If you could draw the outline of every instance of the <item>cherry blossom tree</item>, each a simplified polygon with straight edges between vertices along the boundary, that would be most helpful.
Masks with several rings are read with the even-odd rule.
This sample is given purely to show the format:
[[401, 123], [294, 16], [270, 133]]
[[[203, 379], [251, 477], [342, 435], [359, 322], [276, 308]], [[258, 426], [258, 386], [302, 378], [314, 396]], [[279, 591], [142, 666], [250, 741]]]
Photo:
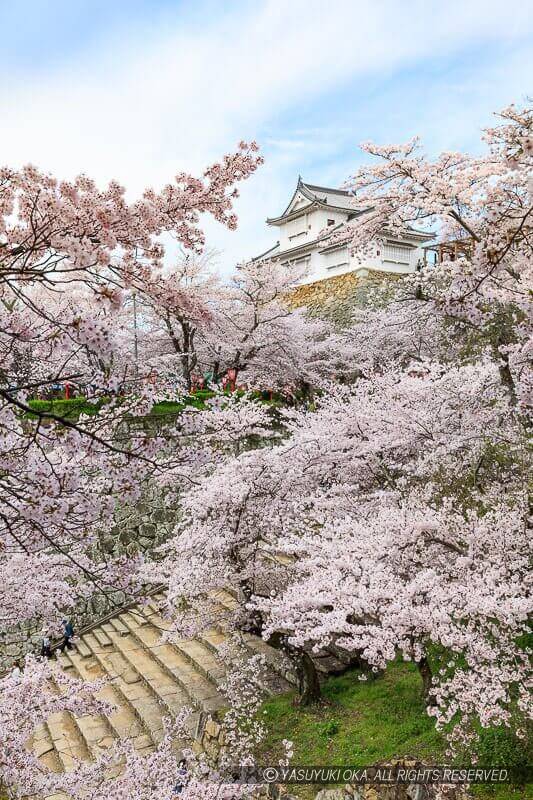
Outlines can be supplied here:
[[356, 251], [377, 238], [384, 227], [389, 231], [400, 230], [412, 224], [439, 224], [442, 240], [457, 239], [463, 246], [463, 256], [456, 259], [445, 258], [435, 270], [428, 270], [411, 282], [412, 295], [428, 303], [446, 320], [456, 322], [464, 338], [470, 334], [490, 347], [513, 404], [530, 405], [531, 372], [527, 365], [530, 339], [530, 290], [532, 279], [532, 221], [533, 111], [512, 105], [499, 114], [502, 124], [485, 132], [488, 155], [477, 158], [458, 153], [444, 153], [433, 162], [421, 154], [417, 138], [402, 146], [363, 145], [364, 151], [378, 158], [379, 163], [359, 170], [347, 184], [353, 193], [355, 208], [367, 210], [339, 234]]
[[[370, 308], [360, 312], [353, 328], [343, 332], [360, 367], [353, 387], [328, 386], [312, 410], [301, 408], [283, 413], [284, 440], [216, 463], [184, 500], [186, 519], [158, 569], [169, 584], [171, 602], [183, 598], [206, 613], [202, 590], [229, 580], [240, 591], [240, 626], [261, 632], [268, 641], [280, 637], [300, 654], [331, 644], [345, 648], [378, 671], [399, 654], [418, 665], [427, 702], [439, 725], [454, 722], [451, 742], [468, 741], [478, 722], [522, 727], [528, 715], [527, 654], [522, 644], [530, 608], [527, 565], [528, 506], [524, 488], [531, 465], [527, 444], [531, 406], [530, 321], [532, 183], [532, 112], [511, 107], [503, 112], [503, 124], [486, 132], [488, 155], [477, 158], [447, 152], [433, 162], [418, 153], [416, 141], [404, 146], [365, 146], [381, 163], [361, 169], [351, 182], [355, 208], [367, 210], [338, 234], [363, 254], [385, 227], [390, 233], [424, 221], [440, 227], [441, 237], [461, 239], [463, 255], [405, 279], [394, 292], [376, 290]], [[317, 693], [302, 681], [304, 699], [316, 699]]]
[[177, 263], [170, 268], [152, 272], [149, 282], [145, 284], [141, 298], [142, 325], [134, 333], [142, 338], [140, 350], [142, 362], [157, 370], [158, 374], [174, 373], [188, 392], [192, 389], [197, 372], [206, 371], [208, 365], [200, 362], [201, 343], [217, 326], [217, 298], [220, 292], [220, 280], [215, 270], [215, 255], [213, 251], [206, 250], [200, 255], [182, 253]]
[[[137, 501], [149, 481], [167, 482], [180, 480], [181, 468], [195, 458], [185, 446], [193, 428], [188, 420], [163, 437], [126, 424], [130, 418], [148, 413], [156, 397], [156, 387], [135, 383], [134, 360], [123, 360], [124, 299], [133, 291], [140, 293], [149, 274], [160, 269], [165, 255], [160, 236], [168, 232], [184, 247], [194, 250], [204, 246], [199, 217], [206, 212], [232, 229], [237, 223], [231, 206], [237, 194], [234, 184], [252, 174], [260, 163], [256, 145], [241, 143], [236, 153], [208, 168], [200, 180], [181, 173], [159, 193], [149, 188], [138, 201], [127, 203], [123, 188], [114, 182], [102, 191], [86, 176], [62, 183], [30, 166], [18, 171], [5, 168], [0, 171], [0, 438], [0, 575], [2, 579], [2, 628], [38, 619], [54, 628], [81, 597], [97, 592], [108, 594], [118, 589], [140, 597], [139, 557], [107, 557], [95, 547], [101, 530], [112, 523], [116, 506]], [[25, 748], [30, 722], [53, 708], [45, 700], [40, 706], [36, 695], [51, 678], [43, 672], [44, 666], [29, 660], [22, 679], [35, 706], [15, 741], [19, 760], [2, 762], [2, 779], [13, 788], [13, 770], [17, 771], [16, 792], [33, 795], [32, 772], [39, 768]], [[110, 400], [95, 416], [73, 416], [27, 405], [30, 396], [66, 380], [98, 385]], [[6, 688], [3, 720], [7, 731], [15, 730], [21, 715], [16, 702], [22, 690]], [[86, 695], [80, 686], [52, 699], [54, 709], [79, 694], [78, 707]], [[132, 390], [127, 397], [115, 396], [120, 384], [129, 379]]]
[[255, 389], [308, 389], [321, 383], [325, 376], [331, 377], [336, 368], [347, 368], [351, 361], [350, 351], [324, 321], [308, 319], [303, 311], [292, 311], [288, 302], [291, 291], [304, 276], [304, 270], [270, 261], [252, 262], [240, 265], [228, 281], [223, 281], [208, 269], [214, 259], [187, 257], [169, 270], [153, 274], [151, 280], [144, 288], [144, 304], [149, 310], [144, 322], [144, 340], [143, 357], [160, 374], [177, 374], [188, 391], [197, 378], [216, 385], [227, 372], [232, 370], [233, 382]]
[[181, 173], [159, 193], [147, 189], [141, 200], [128, 205], [123, 188], [114, 182], [103, 192], [83, 175], [72, 183], [60, 182], [30, 166], [19, 172], [3, 168], [0, 175], [0, 263], [2, 378], [0, 389], [2, 424], [2, 554], [35, 556], [43, 548], [53, 547], [72, 563], [73, 538], [87, 542], [96, 523], [110, 517], [116, 495], [126, 499], [136, 496], [143, 479], [155, 468], [155, 456], [163, 442], [136, 435], [123, 442], [119, 428], [125, 413], [140, 412], [151, 403], [146, 389], [137, 392], [127, 404], [112, 403], [96, 420], [59, 418], [52, 411], [29, 411], [27, 393], [74, 376], [97, 382], [111, 391], [117, 383], [117, 373], [107, 369], [117, 348], [114, 329], [123, 291], [141, 288], [144, 276], [160, 267], [164, 252], [158, 237], [164, 232], [172, 232], [184, 246], [194, 248], [204, 244], [198, 222], [200, 213], [207, 212], [231, 228], [236, 224], [232, 213], [233, 183], [250, 175], [259, 163], [255, 145], [241, 144], [238, 152], [206, 170], [203, 181]]
[[[359, 352], [368, 347], [363, 376], [344, 413], [331, 414], [329, 399], [315, 421], [328, 432], [313, 434], [305, 419], [305, 450], [312, 440], [320, 466], [300, 519], [291, 521], [284, 550], [297, 555], [293, 578], [278, 598], [257, 600], [262, 613], [272, 615], [266, 630], [286, 628], [295, 644], [322, 644], [333, 639], [358, 652], [377, 669], [400, 653], [419, 664], [428, 698], [439, 725], [453, 721], [452, 741], [462, 742], [475, 734], [475, 722], [516, 726], [521, 732], [529, 715], [527, 654], [522, 642], [531, 608], [528, 596], [528, 503], [523, 491], [531, 465], [526, 446], [531, 411], [531, 316], [532, 112], [511, 107], [502, 112], [503, 124], [485, 133], [490, 152], [483, 159], [447, 153], [432, 163], [418, 153], [416, 141], [404, 146], [364, 146], [382, 162], [359, 171], [350, 183], [356, 207], [369, 209], [339, 234], [356, 249], [367, 247], [385, 226], [390, 232], [423, 221], [441, 224], [441, 236], [459, 238], [464, 253], [402, 283], [393, 301], [362, 314], [360, 324], [350, 333]], [[429, 665], [437, 650], [450, 656], [433, 676]], [[340, 599], [344, 585], [347, 603]], [[357, 476], [349, 477], [355, 463]]]
[[[432, 375], [423, 370], [416, 374], [367, 380], [347, 397], [325, 400], [314, 422], [301, 418], [287, 448], [285, 470], [292, 476], [284, 488], [284, 502], [276, 521], [286, 534], [276, 546], [294, 561], [285, 588], [274, 597], [256, 597], [255, 602], [266, 620], [265, 636], [273, 630], [286, 630], [295, 646], [322, 647], [334, 644], [350, 651], [378, 670], [400, 654], [419, 665], [426, 697], [442, 723], [460, 712], [462, 726], [477, 714], [486, 724], [495, 720], [509, 722], [517, 690], [525, 711], [527, 666], [519, 638], [526, 629], [530, 603], [527, 590], [528, 510], [522, 487], [528, 467], [523, 436], [510, 424], [501, 424], [507, 405], [495, 366], [481, 370], [465, 367]], [[442, 668], [436, 653], [449, 653], [443, 674], [431, 674]], [[464, 696], [458, 688], [463, 679], [471, 686]], [[466, 659], [469, 669], [451, 668]], [[506, 482], [506, 493], [502, 493], [499, 480]]]
[[[123, 289], [142, 289], [143, 280], [162, 265], [164, 250], [159, 238], [162, 233], [172, 233], [183, 246], [196, 249], [203, 245], [203, 235], [198, 225], [200, 213], [210, 212], [214, 218], [232, 228], [236, 226], [236, 216], [232, 213], [233, 183], [249, 176], [260, 162], [255, 144], [241, 143], [238, 152], [206, 170], [203, 181], [181, 173], [158, 194], [152, 189], [147, 190], [140, 201], [130, 204], [125, 201], [123, 188], [113, 181], [105, 191], [99, 191], [90, 179], [82, 175], [72, 183], [59, 182], [29, 166], [20, 172], [3, 168], [0, 178], [0, 209], [2, 213], [0, 260], [6, 356], [16, 341], [30, 337], [33, 344], [43, 346], [58, 339], [58, 332], [71, 341], [84, 344], [92, 341], [101, 349], [110, 332], [91, 317], [70, 313], [59, 319], [47, 319], [46, 296], [40, 300], [34, 289], [44, 286], [57, 292], [63, 288], [90, 291], [94, 305], [103, 305], [108, 308], [119, 303]], [[10, 360], [4, 358], [4, 370], [10, 370]], [[35, 327], [35, 314], [41, 326]]]
[[229, 369], [233, 370], [237, 380], [244, 380], [253, 387], [270, 388], [296, 384], [305, 380], [312, 363], [316, 343], [327, 336], [326, 326], [318, 324], [315, 331], [312, 324], [303, 320], [302, 315], [292, 312], [287, 301], [289, 292], [304, 276], [304, 270], [270, 261], [257, 261], [239, 265], [218, 302], [219, 325], [214, 335], [205, 341], [206, 357], [210, 363], [215, 378]]

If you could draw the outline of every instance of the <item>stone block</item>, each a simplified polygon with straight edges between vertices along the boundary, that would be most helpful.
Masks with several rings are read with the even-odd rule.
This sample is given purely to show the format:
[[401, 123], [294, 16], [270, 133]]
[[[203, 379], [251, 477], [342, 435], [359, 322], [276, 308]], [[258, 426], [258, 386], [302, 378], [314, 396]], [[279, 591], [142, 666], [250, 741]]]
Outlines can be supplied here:
[[144, 523], [139, 526], [139, 528], [142, 536], [150, 538], [154, 538], [156, 531], [156, 526], [152, 523]]
[[337, 789], [323, 789], [318, 792], [315, 797], [315, 800], [349, 800], [353, 798], [353, 794], [349, 793], [344, 789]]
[[209, 718], [205, 726], [205, 732], [213, 738], [218, 738], [221, 731], [221, 725], [211, 718]]
[[204, 751], [211, 760], [216, 763], [219, 755], [220, 749], [219, 745], [217, 741], [208, 737], [204, 736], [202, 742], [202, 746]]

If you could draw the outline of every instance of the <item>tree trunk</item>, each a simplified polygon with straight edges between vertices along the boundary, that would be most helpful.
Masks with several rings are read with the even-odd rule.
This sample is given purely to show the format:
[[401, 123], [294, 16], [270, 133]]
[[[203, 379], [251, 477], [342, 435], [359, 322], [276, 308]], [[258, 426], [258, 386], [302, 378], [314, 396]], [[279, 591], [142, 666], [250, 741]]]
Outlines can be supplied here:
[[495, 359], [498, 364], [498, 368], [501, 382], [505, 389], [507, 390], [512, 406], [517, 406], [517, 401], [516, 388], [509, 362], [509, 357], [504, 348], [500, 351], [500, 347], [504, 347], [507, 343], [503, 337], [499, 336], [497, 343], [493, 348], [493, 354]]
[[298, 705], [305, 706], [318, 702], [321, 698], [321, 690], [317, 672], [313, 661], [309, 654], [302, 649], [298, 648], [297, 656], [294, 661], [298, 679]]
[[432, 679], [433, 677], [430, 665], [426, 657], [424, 656], [416, 663], [422, 679], [422, 695], [429, 706], [435, 705], [435, 701], [432, 695]]
[[[321, 689], [315, 665], [312, 659], [304, 649], [290, 644], [288, 640], [288, 633], [275, 632], [268, 640], [268, 644], [284, 653], [292, 663], [297, 676], [298, 686], [298, 705], [305, 706], [318, 702], [321, 698]], [[264, 623], [261, 612], [257, 610], [250, 611], [246, 609], [237, 623], [239, 629], [262, 637]], [[253, 590], [248, 580], [242, 580], [239, 587], [240, 591], [240, 600], [243, 605], [249, 602], [253, 594]]]
[[193, 346], [194, 329], [186, 322], [182, 322], [183, 351], [181, 355], [182, 369], [182, 373], [187, 385], [188, 391], [191, 392], [193, 386], [192, 377], [192, 373], [196, 365], [196, 361]]
[[[263, 619], [261, 613], [256, 609], [251, 610], [243, 608], [242, 613], [240, 613], [237, 622], [238, 629], [242, 631], [262, 637], [263, 629]], [[240, 600], [242, 607], [249, 602], [253, 594], [253, 590], [248, 581], [243, 579], [240, 584]]]
[[296, 675], [298, 683], [298, 695], [297, 704], [301, 706], [306, 706], [318, 702], [321, 698], [321, 689], [315, 665], [311, 657], [303, 648], [292, 645], [288, 642], [288, 634], [276, 632], [268, 640], [268, 644], [281, 651], [286, 655], [293, 665]]

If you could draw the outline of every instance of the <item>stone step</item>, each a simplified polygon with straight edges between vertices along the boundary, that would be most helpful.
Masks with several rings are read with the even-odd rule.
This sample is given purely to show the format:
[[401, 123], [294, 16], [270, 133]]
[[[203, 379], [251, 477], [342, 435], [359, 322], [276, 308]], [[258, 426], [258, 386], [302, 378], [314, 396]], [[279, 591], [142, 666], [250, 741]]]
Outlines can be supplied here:
[[151, 614], [159, 615], [160, 611], [158, 603], [153, 599], [146, 603], [141, 606], [141, 611], [145, 613], [147, 612], [148, 617]]
[[223, 685], [226, 680], [226, 668], [219, 658], [204, 643], [197, 639], [190, 640], [176, 640], [171, 643], [177, 651], [184, 655], [187, 660], [203, 675], [217, 686]]
[[85, 747], [92, 758], [96, 759], [100, 753], [111, 747], [114, 742], [114, 737], [113, 732], [107, 719], [101, 715], [85, 715], [81, 716], [71, 716], [76, 725], [83, 740]]
[[52, 740], [60, 762], [63, 771], [67, 772], [73, 770], [81, 762], [90, 760], [91, 756], [87, 746], [72, 716], [66, 711], [57, 712], [50, 716], [45, 724]]
[[[270, 693], [274, 694], [287, 691], [297, 685], [297, 678], [294, 672], [282, 654], [259, 637], [253, 634], [245, 633], [239, 633], [241, 641], [251, 654], [263, 655], [272, 675], [267, 675], [264, 688]], [[236, 601], [232, 594], [223, 590], [218, 590], [212, 593], [214, 605], [214, 620], [211, 628], [202, 633], [200, 637], [207, 645], [216, 650], [227, 639], [231, 629], [228, 618], [224, 618], [223, 610], [228, 611], [230, 606], [233, 608]]]
[[87, 645], [83, 638], [77, 639], [73, 642], [75, 650], [83, 657], [91, 657], [91, 650]]
[[123, 612], [115, 619], [111, 621], [121, 620], [131, 632], [131, 625], [128, 621], [134, 625], [134, 627], [141, 626], [151, 623], [154, 626], [160, 628], [161, 633], [170, 629], [170, 624], [164, 621], [155, 607], [153, 608], [147, 605], [140, 608], [129, 609]]
[[143, 681], [140, 675], [122, 655], [118, 652], [103, 648], [91, 634], [86, 634], [85, 637], [92, 654], [104, 673], [110, 677], [113, 686], [127, 702], [145, 731], [154, 743], [158, 743], [163, 738], [164, 732], [162, 721], [163, 711], [159, 702], [150, 689]]
[[[155, 607], [147, 607], [144, 612], [146, 620], [150, 622], [163, 631], [167, 631], [171, 630], [171, 623], [167, 621], [163, 615], [167, 605], [165, 595], [161, 593], [155, 596], [156, 602]], [[232, 597], [224, 595], [226, 602], [231, 605], [231, 610], [221, 603], [213, 602], [213, 597], [211, 600], [209, 610], [206, 615], [205, 624], [208, 625], [214, 613], [221, 616], [225, 619], [230, 617], [236, 605]], [[214, 591], [213, 595], [217, 594]]]
[[32, 739], [32, 747], [36, 757], [40, 760], [43, 765], [51, 771], [58, 773], [63, 771], [63, 768], [49, 731], [45, 724], [39, 724], [35, 730]]
[[108, 637], [103, 628], [103, 626], [93, 629], [92, 633], [98, 642], [102, 647], [110, 647], [112, 643], [110, 638]]
[[129, 634], [129, 631], [127, 627], [117, 618], [114, 622], [116, 622], [114, 626], [119, 633], [124, 636]]
[[[241, 641], [251, 654], [259, 654], [264, 656], [267, 669], [264, 679], [264, 687], [268, 694], [272, 695], [290, 690], [296, 684], [296, 678], [285, 663], [281, 654], [258, 637], [250, 634], [241, 634]], [[201, 633], [198, 638], [215, 653], [222, 647], [229, 643], [229, 635], [220, 627], [214, 627]]]
[[[69, 713], [70, 720], [79, 735], [80, 740], [88, 755], [87, 757], [96, 759], [102, 751], [108, 748], [113, 744], [114, 738], [112, 730], [105, 716], [96, 714], [87, 714], [79, 716]], [[61, 686], [54, 680], [53, 685], [58, 693], [62, 692]], [[70, 662], [71, 670], [74, 663]]]
[[[143, 616], [138, 615], [137, 618], [139, 624], [144, 624], [145, 622], [149, 622], [163, 633], [171, 630], [171, 623], [163, 617], [162, 612], [158, 605], [153, 605], [153, 604], [143, 610]], [[130, 610], [128, 613], [132, 614], [134, 610]]]
[[[115, 637], [115, 644], [130, 661], [137, 664], [139, 669], [155, 691], [161, 693], [161, 686], [174, 685], [173, 693], [177, 692], [177, 683], [182, 691], [181, 707], [187, 705], [212, 714], [226, 705], [224, 699], [217, 690], [217, 686], [200, 673], [188, 659], [170, 644], [161, 642], [161, 632], [150, 623], [138, 624], [138, 617], [123, 612], [119, 618], [130, 628], [131, 637], [124, 637], [121, 642]], [[182, 699], [185, 692], [186, 700]], [[156, 667], [160, 668], [158, 673]]]
[[[133, 635], [123, 637], [113, 630], [112, 623], [107, 623], [106, 631], [112, 640], [114, 646], [128, 663], [137, 673], [159, 703], [162, 717], [168, 714], [177, 715], [185, 708], [197, 708], [205, 711], [210, 710], [198, 701], [199, 689], [197, 695], [191, 693], [190, 688], [196, 690], [196, 685], [193, 681], [186, 685], [183, 680], [183, 676], [180, 671], [175, 669], [173, 665], [168, 663], [166, 658], [162, 659], [159, 653], [145, 647], [139, 639]], [[197, 716], [191, 716], [184, 725], [189, 733], [196, 726]], [[209, 696], [214, 692], [213, 687], [209, 687]]]
[[232, 611], [236, 609], [238, 605], [238, 602], [236, 598], [234, 593], [232, 593], [226, 589], [219, 589], [215, 590], [212, 590], [209, 594], [213, 601], [219, 604], [227, 609]]
[[[116, 707], [106, 718], [115, 737], [131, 740], [138, 751], [143, 752], [151, 752], [154, 748], [153, 740], [145, 730], [134, 709], [125, 695], [121, 691], [116, 682], [108, 684], [96, 693], [96, 698]], [[103, 667], [94, 656], [84, 660], [77, 654], [72, 654], [73, 665], [81, 679], [90, 681], [107, 675]]]
[[228, 641], [228, 636], [220, 628], [216, 628], [209, 628], [200, 633], [198, 638], [215, 653], [218, 653], [219, 647]]
[[62, 653], [57, 656], [57, 660], [60, 667], [64, 670], [72, 670], [73, 666], [72, 662], [69, 656], [65, 653]]
[[[197, 671], [218, 687], [226, 681], [226, 670], [214, 652], [198, 639], [174, 639], [168, 643], [178, 653], [184, 656]], [[161, 636], [164, 631], [164, 621], [160, 616], [153, 613], [148, 623], [137, 624], [137, 618], [128, 612], [120, 616], [130, 630], [147, 648], [151, 649], [161, 644]]]

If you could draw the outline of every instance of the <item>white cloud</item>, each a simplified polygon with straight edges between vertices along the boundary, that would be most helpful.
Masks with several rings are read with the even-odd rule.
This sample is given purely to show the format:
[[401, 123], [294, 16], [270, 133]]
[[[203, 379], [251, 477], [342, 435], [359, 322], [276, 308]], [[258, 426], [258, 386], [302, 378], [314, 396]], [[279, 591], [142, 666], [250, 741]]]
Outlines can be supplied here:
[[[180, 169], [199, 171], [242, 138], [251, 138], [273, 126], [276, 118], [306, 103], [324, 104], [324, 128], [329, 129], [327, 93], [366, 75], [387, 74], [432, 56], [457, 51], [483, 41], [515, 41], [533, 29], [526, 3], [449, 0], [445, 3], [350, 0], [274, 0], [262, 3], [206, 6], [206, 21], [184, 21], [172, 14], [145, 39], [138, 29], [121, 40], [115, 35], [48, 72], [43, 69], [23, 76], [11, 75], [10, 84], [0, 89], [0, 102], [4, 111], [0, 133], [2, 162], [17, 165], [29, 161], [66, 177], [83, 170], [102, 182], [116, 176], [135, 194], [147, 185], [160, 185]], [[216, 245], [229, 249], [238, 258], [263, 250], [274, 237], [264, 227], [263, 219], [284, 204], [295, 165], [326, 140], [323, 131], [298, 133], [297, 113], [293, 129], [280, 136], [265, 136], [271, 158], [262, 171], [244, 186], [238, 209], [241, 219], [241, 232], [229, 235], [210, 223], [206, 226]], [[215, 17], [208, 15], [218, 6], [227, 9]]]

